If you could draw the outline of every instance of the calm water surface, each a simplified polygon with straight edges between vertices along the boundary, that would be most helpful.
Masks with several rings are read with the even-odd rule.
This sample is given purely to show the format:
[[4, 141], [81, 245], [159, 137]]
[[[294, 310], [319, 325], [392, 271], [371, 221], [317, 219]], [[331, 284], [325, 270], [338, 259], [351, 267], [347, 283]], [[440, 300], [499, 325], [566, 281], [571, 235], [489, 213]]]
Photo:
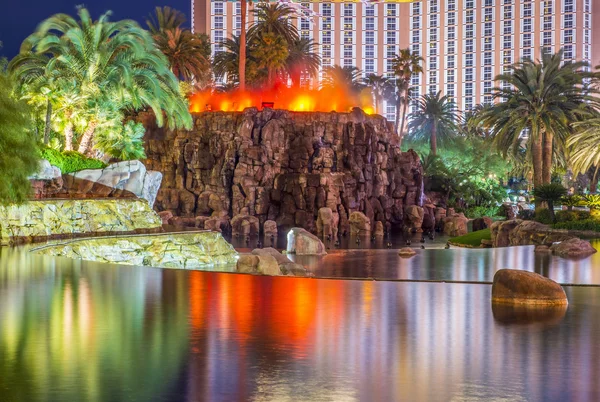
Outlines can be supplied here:
[[118, 266], [43, 257], [0, 249], [0, 401], [201, 401], [461, 401], [486, 400], [535, 401], [600, 400], [600, 287], [566, 287], [570, 303], [567, 311], [547, 310], [534, 313], [491, 309], [489, 285], [326, 280], [256, 276]]

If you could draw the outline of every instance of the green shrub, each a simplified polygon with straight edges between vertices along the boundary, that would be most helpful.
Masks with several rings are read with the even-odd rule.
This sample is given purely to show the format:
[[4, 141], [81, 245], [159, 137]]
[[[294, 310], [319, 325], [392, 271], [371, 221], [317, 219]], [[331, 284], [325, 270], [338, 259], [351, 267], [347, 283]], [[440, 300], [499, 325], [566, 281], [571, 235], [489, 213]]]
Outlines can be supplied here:
[[106, 164], [100, 160], [89, 158], [75, 151], [69, 151], [61, 152], [51, 148], [46, 148], [41, 151], [41, 157], [48, 160], [50, 164], [59, 168], [63, 174], [75, 172], [86, 169], [98, 169], [106, 167]]
[[578, 230], [588, 230], [593, 231], [600, 232], [600, 221], [593, 219], [584, 219], [586, 220], [581, 220], [562, 222], [556, 223], [553, 227], [557, 229]]
[[450, 237], [449, 242], [453, 244], [460, 245], [476, 247], [480, 246], [482, 240], [491, 240], [491, 231], [488, 227], [487, 229], [480, 230], [478, 231], [472, 232], [462, 236], [451, 238]]
[[534, 210], [529, 209], [526, 209], [519, 211], [517, 218], [519, 219], [526, 220], [533, 220], [534, 218], [535, 213]]
[[534, 220], [540, 223], [545, 224], [550, 224], [554, 223], [554, 217], [552, 213], [549, 209], [539, 209], [535, 211], [534, 216]]
[[578, 215], [575, 211], [570, 211], [566, 210], [568, 211], [559, 211], [555, 214], [557, 223], [558, 222], [567, 222], [579, 220]]
[[499, 216], [505, 215], [504, 208], [495, 206], [488, 206], [490, 207], [482, 206], [471, 207], [467, 208], [464, 212], [465, 216], [472, 219], [488, 216], [488, 217]]

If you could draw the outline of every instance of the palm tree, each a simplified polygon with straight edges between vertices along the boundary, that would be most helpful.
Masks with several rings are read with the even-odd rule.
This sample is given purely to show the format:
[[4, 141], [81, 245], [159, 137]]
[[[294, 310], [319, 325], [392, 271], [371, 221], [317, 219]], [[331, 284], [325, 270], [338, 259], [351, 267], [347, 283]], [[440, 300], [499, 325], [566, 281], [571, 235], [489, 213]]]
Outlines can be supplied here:
[[246, 22], [247, 18], [247, 5], [246, 0], [241, 0], [241, 6], [240, 10], [241, 14], [241, 28], [239, 40], [240, 45], [239, 48], [238, 73], [239, 86], [241, 91], [245, 91], [246, 87], [246, 78], [245, 69], [246, 71], [247, 47]]
[[123, 125], [120, 121], [117, 124], [99, 132], [97, 139], [97, 146], [100, 151], [104, 153], [103, 161], [107, 162], [113, 157], [122, 160], [144, 159], [146, 156], [144, 149], [143, 137], [145, 133], [145, 128], [141, 123], [137, 123], [133, 121], [129, 121]]
[[295, 18], [295, 10], [286, 5], [278, 3], [262, 2], [255, 6], [253, 12], [255, 16], [255, 22], [248, 31], [248, 36], [250, 41], [264, 34], [268, 33], [280, 36], [286, 41], [288, 45], [294, 43], [299, 37], [298, 31], [293, 22]]
[[[102, 104], [101, 99], [108, 99], [113, 103], [132, 110], [149, 107], [154, 111], [159, 126], [163, 125], [165, 115], [174, 127], [191, 127], [192, 122], [185, 99], [179, 93], [178, 80], [169, 69], [168, 62], [165, 57], [154, 45], [152, 38], [148, 32], [140, 28], [136, 22], [129, 20], [114, 22], [109, 21], [110, 12], [104, 14], [96, 21], [92, 20], [88, 11], [81, 7], [78, 9], [79, 21], [66, 14], [57, 14], [42, 22], [34, 34], [26, 39], [21, 48], [22, 58], [50, 55], [46, 70], [59, 73], [61, 82], [70, 83], [74, 93], [68, 94], [73, 100], [64, 113], [71, 113], [78, 109], [87, 109], [92, 105]], [[92, 143], [95, 127], [102, 122], [91, 120], [81, 141], [80, 152], [87, 152]], [[69, 142], [69, 123], [64, 135]]]
[[375, 111], [378, 115], [380, 112], [380, 107], [384, 99], [390, 99], [393, 94], [394, 90], [394, 86], [391, 80], [381, 75], [369, 74], [364, 80], [364, 85], [370, 88], [373, 96], [375, 107]]
[[338, 65], [328, 66], [323, 69], [324, 77], [321, 85], [325, 88], [347, 88], [354, 92], [358, 93], [363, 87], [360, 68], [352, 66], [346, 66], [342, 67]]
[[185, 81], [206, 81], [207, 77], [207, 73], [210, 74], [210, 45], [209, 38], [205, 35], [200, 35], [194, 34], [188, 29], [175, 28], [161, 31], [153, 35], [156, 45], [169, 61], [173, 74], [177, 77]]
[[[496, 81], [502, 81], [510, 85], [494, 89], [494, 97], [497, 102], [481, 113], [478, 119], [487, 128], [492, 130], [496, 147], [505, 154], [519, 152], [524, 142], [533, 169], [533, 177], [534, 187], [550, 183], [553, 167], [553, 161], [563, 153], [566, 138], [574, 131], [571, 124], [591, 114], [591, 107], [597, 105], [597, 100], [584, 90], [584, 79], [588, 76], [582, 71], [586, 63], [562, 61], [562, 50], [556, 54], [543, 54], [541, 61], [523, 61], [512, 66], [509, 72], [496, 77]], [[528, 133], [527, 139], [523, 139], [523, 133]]]
[[239, 74], [239, 65], [241, 61], [241, 36], [234, 36], [231, 38], [225, 39], [222, 45], [225, 50], [215, 53], [213, 60], [213, 72], [216, 78], [220, 79], [227, 76], [229, 82], [233, 82], [235, 81], [239, 82], [240, 90], [242, 89], [242, 86]]
[[449, 96], [442, 96], [439, 91], [436, 95], [428, 94], [422, 96], [418, 101], [418, 108], [411, 116], [408, 126], [415, 138], [428, 138], [430, 143], [431, 155], [437, 155], [437, 145], [438, 139], [447, 140], [456, 135], [458, 129], [459, 116], [455, 105]]
[[288, 45], [289, 53], [286, 63], [286, 69], [291, 79], [293, 86], [300, 87], [302, 74], [313, 77], [318, 73], [321, 62], [321, 58], [315, 49], [316, 45], [312, 40], [305, 38], [298, 38]]
[[423, 72], [423, 68], [421, 64], [423, 62], [423, 58], [411, 52], [409, 48], [400, 50], [399, 54], [392, 60], [394, 74], [396, 78], [397, 96], [396, 119], [396, 127], [401, 145], [408, 107], [410, 100], [410, 93], [409, 89], [412, 76]]
[[269, 89], [274, 87], [276, 74], [284, 68], [289, 54], [287, 44], [281, 36], [271, 33], [265, 33], [255, 40], [254, 46], [252, 48], [252, 52], [258, 63], [258, 68], [263, 68], [267, 70], [267, 85]]
[[154, 35], [163, 31], [180, 28], [187, 20], [184, 14], [177, 10], [167, 6], [163, 7], [155, 7], [155, 15], [150, 15], [146, 22], [150, 31]]
[[554, 202], [560, 201], [567, 193], [567, 189], [562, 186], [562, 185], [554, 183], [550, 183], [548, 184], [544, 184], [534, 188], [533, 195], [536, 199], [536, 201], [546, 202], [551, 217], [553, 222], [555, 221]]
[[568, 138], [566, 143], [569, 149], [569, 163], [574, 175], [589, 173], [591, 183], [590, 186], [590, 191], [595, 192], [598, 181], [598, 173], [600, 170], [600, 119], [599, 117], [572, 124], [577, 131]]

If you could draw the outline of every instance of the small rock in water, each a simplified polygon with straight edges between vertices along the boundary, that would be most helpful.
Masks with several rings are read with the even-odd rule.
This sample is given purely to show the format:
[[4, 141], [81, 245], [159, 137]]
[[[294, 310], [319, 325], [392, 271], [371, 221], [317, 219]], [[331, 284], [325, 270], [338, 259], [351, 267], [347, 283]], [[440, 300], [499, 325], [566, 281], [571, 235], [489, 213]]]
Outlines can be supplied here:
[[407, 247], [403, 247], [405, 248], [401, 248], [398, 253], [400, 257], [407, 258], [411, 257], [415, 255], [416, 255], [416, 251], [411, 248]]
[[590, 242], [577, 238], [573, 238], [553, 245], [550, 248], [553, 253], [558, 256], [565, 258], [574, 258], [574, 259], [587, 257], [597, 252], [596, 249], [591, 246]]
[[390, 242], [387, 243], [387, 247], [389, 250], [392, 246], [392, 243]]

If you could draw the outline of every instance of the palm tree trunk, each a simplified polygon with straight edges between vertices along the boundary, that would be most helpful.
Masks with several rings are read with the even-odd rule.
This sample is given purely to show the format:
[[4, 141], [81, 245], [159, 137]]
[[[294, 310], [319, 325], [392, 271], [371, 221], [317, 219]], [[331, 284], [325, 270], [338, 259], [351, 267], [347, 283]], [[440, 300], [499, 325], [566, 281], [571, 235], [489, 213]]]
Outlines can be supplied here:
[[93, 137], [94, 137], [95, 128], [97, 127], [97, 122], [93, 120], [88, 124], [88, 126], [82, 137], [78, 150], [79, 153], [83, 154], [87, 154], [91, 147]]
[[51, 124], [52, 106], [52, 105], [49, 98], [47, 101], [47, 106], [45, 124], [44, 136], [43, 141], [44, 145], [48, 145], [49, 141]]
[[542, 172], [543, 168], [542, 155], [542, 139], [540, 135], [532, 137], [532, 150], [533, 172], [533, 179], [534, 189], [538, 186], [543, 184], [543, 176]]
[[73, 123], [69, 120], [66, 125], [64, 133], [65, 139], [65, 150], [68, 151], [72, 151], [73, 149]]
[[430, 144], [431, 152], [432, 155], [437, 155], [437, 126], [438, 125], [434, 124], [433, 125], [431, 132]]
[[246, 22], [247, 8], [247, 4], [246, 0], [241, 0], [241, 22], [240, 43], [239, 66], [238, 65], [239, 85], [239, 89], [244, 92], [246, 87], [245, 78], [246, 51]]
[[402, 117], [400, 125], [400, 146], [402, 141], [404, 134], [404, 132], [403, 134], [406, 118], [408, 105], [409, 101], [408, 96], [408, 90], [406, 90], [405, 95], [403, 99], [402, 106]]
[[543, 136], [544, 143], [543, 144], [543, 151], [542, 155], [543, 159], [542, 164], [542, 178], [543, 184], [548, 184], [551, 182], [552, 172], [553, 143], [553, 134], [550, 132], [545, 132]]
[[399, 135], [400, 137], [400, 127], [399, 129], [400, 120], [401, 102], [402, 102], [400, 94], [400, 92], [398, 92], [398, 98], [396, 104], [396, 109], [395, 124], [398, 137]]
[[600, 169], [600, 166], [596, 166], [598, 167], [595, 167], [594, 172], [591, 178], [590, 183], [590, 193], [596, 193], [597, 189], [598, 179], [598, 173]]

